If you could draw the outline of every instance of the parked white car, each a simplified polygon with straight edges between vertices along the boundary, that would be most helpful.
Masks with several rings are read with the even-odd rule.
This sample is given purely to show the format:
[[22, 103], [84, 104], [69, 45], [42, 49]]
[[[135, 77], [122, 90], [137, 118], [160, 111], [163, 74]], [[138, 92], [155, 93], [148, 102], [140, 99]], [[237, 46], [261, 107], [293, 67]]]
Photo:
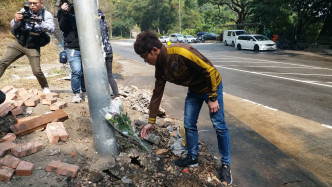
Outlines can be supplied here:
[[236, 40], [236, 38], [240, 35], [244, 34], [248, 34], [249, 33], [245, 30], [225, 30], [223, 34], [223, 41], [225, 46], [229, 45], [234, 46], [235, 46]]
[[247, 34], [245, 35], [241, 35], [237, 37], [235, 47], [239, 50], [243, 49], [247, 49], [256, 51], [263, 50], [276, 50], [276, 43], [262, 35], [254, 34]]
[[184, 42], [192, 43], [196, 43], [196, 38], [191, 35], [185, 35], [184, 38]]
[[160, 42], [164, 43], [168, 43], [166, 42], [170, 41], [168, 36], [160, 36], [159, 38]]
[[177, 43], [182, 42], [184, 42], [184, 39], [182, 34], [172, 33], [174, 34], [171, 34], [169, 38], [171, 42]]

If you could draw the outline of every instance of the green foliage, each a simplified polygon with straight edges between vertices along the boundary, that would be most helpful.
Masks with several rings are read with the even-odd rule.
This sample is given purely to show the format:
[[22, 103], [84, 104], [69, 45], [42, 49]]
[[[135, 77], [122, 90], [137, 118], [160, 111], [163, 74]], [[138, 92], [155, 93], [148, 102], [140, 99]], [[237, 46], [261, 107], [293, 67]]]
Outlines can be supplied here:
[[112, 27], [113, 35], [124, 37], [129, 37], [131, 29], [136, 25], [143, 31], [149, 30], [153, 30], [160, 35], [166, 35], [179, 32], [179, 1], [181, 4], [181, 28], [182, 34], [188, 34], [195, 35], [199, 31], [212, 32], [219, 34], [228, 29], [243, 28], [251, 32], [263, 34], [266, 30], [270, 30], [272, 34], [282, 35], [283, 38], [292, 40], [296, 35], [306, 39], [310, 42], [319, 38], [325, 38], [332, 35], [331, 31], [332, 27], [331, 20], [332, 1], [320, 0], [254, 0], [115, 0], [100, 0], [100, 3], [108, 2], [104, 7], [111, 7], [110, 11], [112, 22]]

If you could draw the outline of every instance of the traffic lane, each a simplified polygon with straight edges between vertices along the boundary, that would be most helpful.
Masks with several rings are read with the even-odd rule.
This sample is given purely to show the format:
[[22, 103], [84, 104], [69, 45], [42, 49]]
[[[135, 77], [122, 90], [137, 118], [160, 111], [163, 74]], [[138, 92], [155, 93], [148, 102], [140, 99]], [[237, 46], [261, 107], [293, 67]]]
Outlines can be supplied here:
[[[233, 184], [239, 186], [281, 186], [286, 184], [295, 183], [299, 185], [318, 186], [327, 186], [309, 171], [303, 167], [293, 159], [286, 155], [274, 145], [253, 130], [225, 111], [225, 118], [230, 135], [231, 145], [231, 155], [232, 163], [231, 165], [234, 182], [233, 180]], [[210, 120], [208, 107], [206, 103], [204, 103], [199, 116], [197, 125], [199, 137], [199, 141], [205, 145], [204, 148], [207, 152], [220, 159], [215, 131]], [[162, 106], [170, 116], [179, 119], [183, 119], [183, 114], [184, 104], [187, 88], [176, 85], [171, 83], [167, 83], [163, 99]]]
[[327, 124], [331, 125], [332, 117], [330, 114], [332, 113], [332, 101], [331, 88], [323, 87], [318, 85], [308, 84], [300, 84], [297, 82], [281, 79], [277, 79], [273, 77], [262, 77], [261, 75], [249, 74], [245, 72], [233, 71], [228, 69], [218, 68], [222, 75], [223, 83], [225, 92], [235, 96], [262, 104], [269, 107], [284, 111], [291, 114], [300, 116], [323, 124]]
[[332, 82], [332, 67], [324, 67], [305, 65], [289, 62], [282, 62], [278, 61], [261, 59], [230, 56], [221, 56], [217, 55], [209, 56], [208, 54], [207, 58], [208, 57], [215, 66], [220, 65], [219, 67], [248, 71], [252, 73], [260, 73], [266, 75], [274, 76], [278, 75], [279, 78], [285, 78], [296, 79], [304, 81], [313, 82], [317, 82], [331, 84]]
[[129, 40], [118, 40], [112, 41], [111, 46], [112, 44], [113, 53], [117, 54], [124, 57], [134, 60], [138, 62], [144, 63], [144, 61], [140, 56], [135, 53], [133, 46], [135, 40], [131, 39], [127, 39]]
[[[256, 132], [225, 111], [225, 116], [226, 122], [229, 130], [231, 143], [231, 166], [233, 178], [233, 184], [237, 186], [280, 186], [292, 184], [296, 184], [296, 186], [327, 186], [327, 185], [293, 159], [286, 155], [278, 148]], [[201, 116], [198, 122], [199, 139], [206, 145], [208, 151], [215, 156], [220, 159], [215, 131], [207, 117], [208, 113], [205, 107], [202, 107]]]

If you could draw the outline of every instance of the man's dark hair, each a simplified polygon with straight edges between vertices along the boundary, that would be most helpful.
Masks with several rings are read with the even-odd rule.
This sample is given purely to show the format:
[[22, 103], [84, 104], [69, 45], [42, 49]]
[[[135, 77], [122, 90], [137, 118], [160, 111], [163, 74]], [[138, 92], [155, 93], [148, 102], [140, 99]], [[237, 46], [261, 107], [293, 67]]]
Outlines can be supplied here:
[[6, 99], [6, 95], [0, 90], [0, 104], [2, 104]]
[[141, 55], [147, 52], [149, 52], [151, 51], [153, 47], [159, 48], [160, 49], [162, 45], [162, 44], [153, 31], [145, 31], [147, 32], [143, 32], [137, 35], [136, 40], [134, 44], [134, 48], [135, 52], [139, 55]]

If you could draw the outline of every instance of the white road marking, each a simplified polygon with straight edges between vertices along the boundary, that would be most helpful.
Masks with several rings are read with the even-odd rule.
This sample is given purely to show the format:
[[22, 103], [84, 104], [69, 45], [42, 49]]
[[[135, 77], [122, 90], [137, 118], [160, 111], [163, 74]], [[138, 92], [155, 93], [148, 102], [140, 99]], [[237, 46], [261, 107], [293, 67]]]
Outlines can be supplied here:
[[268, 106], [266, 106], [255, 102], [245, 99], [241, 99], [244, 101], [254, 104], [259, 106], [263, 106], [263, 107], [273, 111], [277, 111], [279, 110]]
[[271, 72], [259, 72], [262, 73], [279, 74], [283, 74], [288, 75], [286, 74], [295, 75], [312, 76], [325, 76], [323, 77], [327, 76], [331, 76], [332, 78], [332, 75], [324, 74], [309, 74], [295, 73], [285, 73]]
[[329, 85], [317, 83], [310, 81], [306, 81], [290, 78], [277, 76], [265, 74], [263, 73], [255, 72], [243, 70], [233, 68], [223, 67], [219, 65], [214, 66], [217, 67], [224, 69], [232, 70], [242, 72], [253, 74], [267, 76], [267, 77], [271, 77], [281, 79], [293, 81], [298, 82], [310, 84], [321, 86], [332, 88], [332, 85]]
[[330, 125], [322, 124], [322, 126], [327, 128], [332, 129], [332, 126]]
[[[303, 65], [296, 64], [283, 62], [273, 61], [260, 59], [246, 58], [242, 57], [228, 56], [223, 56], [226, 57], [231, 57], [235, 59], [244, 59], [256, 61], [261, 61], [263, 62], [274, 63], [288, 65], [297, 66], [306, 67], [314, 69], [320, 69], [331, 70], [332, 72], [332, 69], [328, 68], [317, 67], [313, 66]], [[209, 59], [211, 59], [215, 58], [215, 56], [211, 58], [212, 57], [205, 56]]]

